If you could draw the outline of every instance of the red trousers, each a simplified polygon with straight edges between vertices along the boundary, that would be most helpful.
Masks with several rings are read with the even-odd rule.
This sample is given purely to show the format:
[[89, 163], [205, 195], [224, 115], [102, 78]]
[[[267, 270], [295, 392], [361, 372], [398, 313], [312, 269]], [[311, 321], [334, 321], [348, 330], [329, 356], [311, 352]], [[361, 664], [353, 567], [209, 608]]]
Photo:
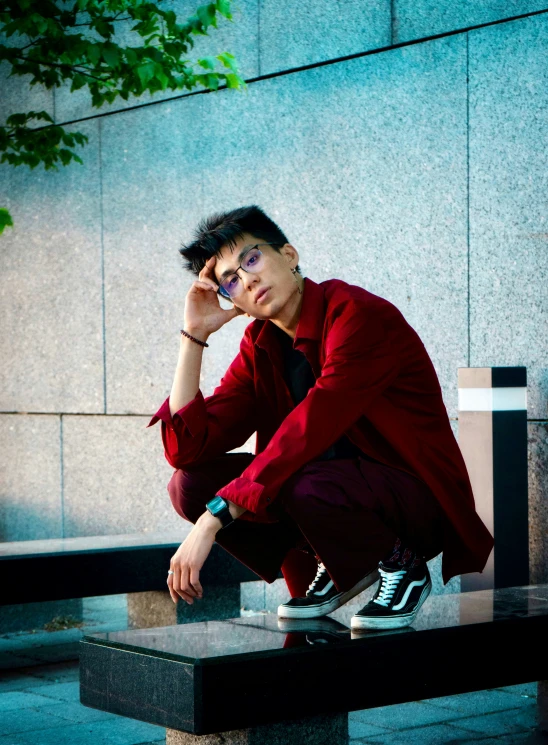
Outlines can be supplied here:
[[[398, 536], [404, 545], [430, 559], [442, 551], [445, 516], [435, 497], [424, 482], [405, 472], [365, 458], [352, 458], [309, 462], [287, 480], [277, 498], [279, 518], [277, 522], [263, 523], [239, 519], [217, 533], [216, 542], [266, 581], [273, 582], [281, 569], [292, 597], [303, 596], [317, 571], [317, 556], [324, 565], [339, 590], [346, 591], [377, 566], [379, 561], [390, 553]], [[205, 509], [205, 505], [220, 488], [239, 476], [255, 456], [248, 453], [227, 453], [213, 460], [175, 471], [167, 487], [173, 506], [180, 516], [194, 524]]]

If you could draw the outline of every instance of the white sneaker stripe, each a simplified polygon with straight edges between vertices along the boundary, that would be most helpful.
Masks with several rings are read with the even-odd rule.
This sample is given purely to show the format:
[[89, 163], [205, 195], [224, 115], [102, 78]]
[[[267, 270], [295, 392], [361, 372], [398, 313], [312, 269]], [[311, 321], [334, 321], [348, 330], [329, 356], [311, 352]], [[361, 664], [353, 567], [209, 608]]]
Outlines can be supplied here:
[[313, 595], [316, 596], [322, 596], [326, 594], [333, 586], [334, 585], [333, 580], [330, 580], [326, 586], [322, 591], [313, 591]]
[[423, 586], [426, 582], [427, 578], [426, 576], [420, 581], [414, 581], [410, 583], [401, 601], [390, 610], [397, 611], [404, 607], [414, 586]]

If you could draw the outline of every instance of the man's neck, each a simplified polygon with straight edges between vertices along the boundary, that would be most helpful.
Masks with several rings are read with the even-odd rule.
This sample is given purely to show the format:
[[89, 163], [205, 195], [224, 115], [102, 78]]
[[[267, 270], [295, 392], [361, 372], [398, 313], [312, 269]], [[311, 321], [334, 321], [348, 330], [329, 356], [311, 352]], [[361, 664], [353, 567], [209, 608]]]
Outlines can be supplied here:
[[[297, 291], [282, 309], [277, 317], [269, 319], [294, 340], [296, 332], [301, 312], [303, 299], [303, 292]], [[302, 279], [301, 290], [304, 290], [304, 279]]]

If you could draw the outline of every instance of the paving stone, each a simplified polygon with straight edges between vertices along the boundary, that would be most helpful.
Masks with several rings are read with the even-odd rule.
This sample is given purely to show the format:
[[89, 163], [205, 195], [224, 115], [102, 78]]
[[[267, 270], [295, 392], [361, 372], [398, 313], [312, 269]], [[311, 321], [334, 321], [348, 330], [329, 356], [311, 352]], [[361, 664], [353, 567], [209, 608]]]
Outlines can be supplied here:
[[79, 723], [62, 726], [55, 726], [40, 730], [38, 741], [36, 731], [30, 731], [11, 736], [11, 739], [0, 738], [0, 745], [140, 745], [144, 742], [162, 742], [162, 738], [165, 737], [165, 729], [158, 726], [122, 717], [83, 724]]
[[0, 693], [0, 712], [16, 711], [25, 708], [34, 708], [52, 705], [59, 705], [59, 700], [54, 698], [50, 698], [27, 691], [12, 691]]
[[64, 705], [59, 703], [38, 710], [28, 708], [2, 712], [2, 734], [14, 734], [28, 731], [45, 730], [50, 728], [59, 726], [60, 720], [54, 713], [56, 707], [62, 707]]
[[370, 724], [362, 721], [358, 718], [353, 717], [354, 711], [349, 716], [348, 730], [350, 739], [360, 738], [377, 735], [386, 734], [391, 734], [389, 729]]
[[451, 712], [440, 707], [435, 707], [426, 702], [421, 701], [384, 707], [379, 707], [354, 713], [361, 723], [393, 729], [409, 729], [423, 725], [443, 722], [455, 716]]
[[390, 734], [386, 734], [369, 737], [363, 742], [372, 743], [382, 743], [382, 745], [408, 745], [412, 744], [421, 745], [458, 745], [464, 742], [468, 743], [473, 736], [471, 732], [460, 728], [445, 724], [440, 724], [427, 727], [418, 727], [414, 729], [408, 729], [404, 732], [398, 731]]
[[79, 702], [79, 681], [66, 681], [68, 682], [56, 683], [50, 683], [46, 686], [38, 686], [24, 689], [26, 694], [36, 694], [40, 696], [49, 698], [53, 700], [60, 700], [72, 702]]
[[518, 708], [519, 706], [523, 705], [522, 700], [511, 693], [507, 693], [505, 690], [491, 689], [451, 696], [439, 697], [429, 699], [425, 699], [420, 703], [426, 703], [444, 709], [450, 709], [456, 712], [460, 711], [466, 714], [481, 714]]
[[477, 717], [463, 718], [458, 720], [458, 726], [467, 729], [491, 735], [496, 735], [528, 731], [535, 726], [537, 711], [536, 702], [529, 702], [517, 709], [487, 714], [483, 713]]
[[518, 684], [511, 686], [502, 687], [497, 689], [505, 692], [517, 694], [521, 697], [528, 697], [537, 698], [538, 686], [537, 682], [532, 682], [530, 683], [526, 683]]

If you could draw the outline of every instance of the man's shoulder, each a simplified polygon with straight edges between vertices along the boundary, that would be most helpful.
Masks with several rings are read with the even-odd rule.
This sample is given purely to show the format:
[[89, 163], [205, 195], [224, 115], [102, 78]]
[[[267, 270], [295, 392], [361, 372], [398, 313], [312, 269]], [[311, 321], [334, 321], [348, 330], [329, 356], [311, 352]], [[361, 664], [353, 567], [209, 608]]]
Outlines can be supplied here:
[[358, 285], [351, 284], [343, 280], [337, 279], [331, 279], [318, 283], [324, 291], [327, 312], [346, 309], [350, 312], [354, 312], [359, 309], [368, 310], [384, 310], [388, 312], [393, 311], [400, 315], [399, 309], [390, 301]]

